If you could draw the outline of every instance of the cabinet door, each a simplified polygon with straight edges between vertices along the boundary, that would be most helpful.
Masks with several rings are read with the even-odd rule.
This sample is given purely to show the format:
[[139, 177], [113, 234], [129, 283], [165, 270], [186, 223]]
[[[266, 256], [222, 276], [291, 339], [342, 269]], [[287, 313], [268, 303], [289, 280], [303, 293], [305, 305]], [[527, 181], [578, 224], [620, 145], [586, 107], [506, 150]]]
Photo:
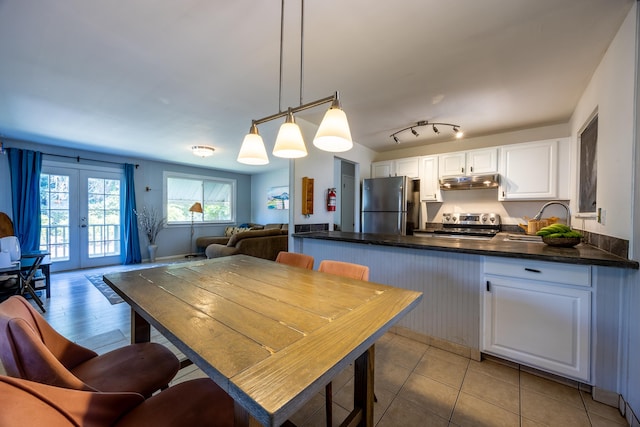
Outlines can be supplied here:
[[466, 157], [466, 170], [468, 175], [483, 174], [494, 173], [498, 172], [498, 162], [497, 151], [496, 147], [491, 149], [475, 150], [467, 152]]
[[485, 275], [487, 289], [484, 293], [484, 313], [482, 351], [493, 354], [540, 369], [588, 382], [590, 378], [590, 345], [591, 291], [540, 282], [497, 276]]
[[373, 162], [371, 165], [371, 178], [377, 178], [384, 177], [395, 176], [394, 166], [394, 162], [390, 160], [391, 161], [387, 161]]
[[555, 139], [540, 142], [511, 145], [502, 147], [500, 164], [501, 174], [501, 183], [499, 191], [499, 200], [527, 200], [552, 199], [557, 198], [558, 193], [557, 176], [557, 161], [558, 143]]
[[417, 157], [402, 159], [395, 160], [395, 176], [406, 176], [413, 179], [417, 179], [419, 176], [419, 158]]
[[441, 192], [438, 179], [438, 156], [429, 156], [420, 158], [420, 197], [421, 201], [442, 201]]
[[443, 154], [439, 156], [439, 177], [452, 176], [462, 175], [466, 173], [466, 152], [458, 152], [456, 153]]

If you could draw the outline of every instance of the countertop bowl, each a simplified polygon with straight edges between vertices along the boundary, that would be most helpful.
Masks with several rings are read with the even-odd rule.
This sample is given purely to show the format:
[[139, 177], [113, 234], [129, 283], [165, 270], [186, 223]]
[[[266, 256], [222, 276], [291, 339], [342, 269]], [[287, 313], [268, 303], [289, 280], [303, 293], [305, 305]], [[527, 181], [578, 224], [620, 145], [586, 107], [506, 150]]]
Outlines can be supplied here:
[[581, 242], [581, 237], [542, 237], [542, 241], [546, 244], [550, 246], [563, 247], [573, 247]]

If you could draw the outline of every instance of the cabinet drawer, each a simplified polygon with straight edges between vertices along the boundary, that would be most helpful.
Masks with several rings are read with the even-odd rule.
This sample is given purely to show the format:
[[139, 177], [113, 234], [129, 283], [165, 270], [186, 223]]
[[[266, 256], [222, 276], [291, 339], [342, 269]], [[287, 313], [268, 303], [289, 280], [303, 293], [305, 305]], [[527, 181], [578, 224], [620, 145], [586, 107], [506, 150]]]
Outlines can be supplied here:
[[539, 261], [533, 261], [522, 259], [518, 259], [487, 257], [484, 264], [485, 274], [504, 276], [556, 283], [591, 287], [591, 266], [583, 265], [568, 264]]

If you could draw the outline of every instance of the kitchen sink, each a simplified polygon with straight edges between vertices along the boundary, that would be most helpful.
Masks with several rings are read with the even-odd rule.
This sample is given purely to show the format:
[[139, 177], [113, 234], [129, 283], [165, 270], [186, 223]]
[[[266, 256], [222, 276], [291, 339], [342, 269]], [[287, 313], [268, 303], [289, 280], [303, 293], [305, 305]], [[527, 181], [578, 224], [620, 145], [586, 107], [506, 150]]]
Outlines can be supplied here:
[[539, 243], [543, 243], [542, 240], [541, 236], [534, 235], [518, 234], [508, 234], [504, 237], [503, 241], [515, 241], [526, 242]]

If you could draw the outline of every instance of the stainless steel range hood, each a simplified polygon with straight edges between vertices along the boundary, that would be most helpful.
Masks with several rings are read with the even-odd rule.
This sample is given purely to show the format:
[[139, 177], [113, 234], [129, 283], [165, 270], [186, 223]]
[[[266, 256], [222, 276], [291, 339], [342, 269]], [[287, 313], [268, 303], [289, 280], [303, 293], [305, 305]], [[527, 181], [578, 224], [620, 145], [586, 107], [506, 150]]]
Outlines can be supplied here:
[[487, 174], [489, 175], [459, 176], [444, 177], [440, 179], [440, 186], [441, 190], [461, 190], [480, 189], [495, 188], [499, 186], [499, 174]]

